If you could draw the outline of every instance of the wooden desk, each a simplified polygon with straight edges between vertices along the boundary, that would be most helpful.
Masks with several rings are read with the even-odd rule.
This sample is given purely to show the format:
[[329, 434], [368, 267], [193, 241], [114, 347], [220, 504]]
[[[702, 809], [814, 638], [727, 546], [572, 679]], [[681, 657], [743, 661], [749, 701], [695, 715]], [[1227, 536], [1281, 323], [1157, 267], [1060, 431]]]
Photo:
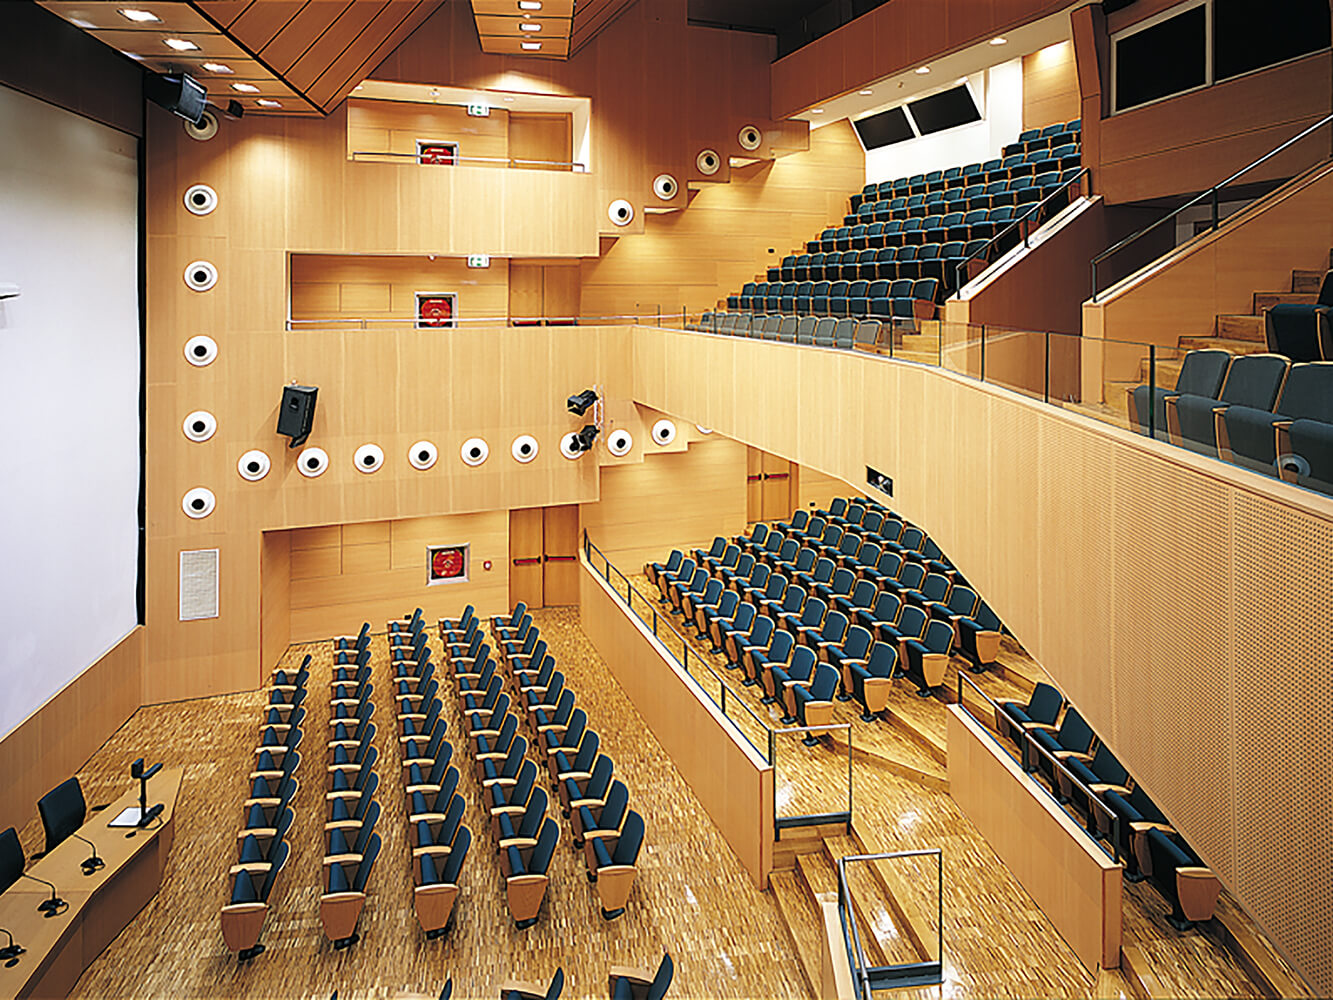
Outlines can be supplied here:
[[105, 809], [93, 814], [77, 833], [94, 843], [106, 866], [86, 876], [80, 865], [91, 853], [88, 845], [71, 837], [27, 869], [27, 873], [55, 884], [68, 907], [50, 918], [36, 908], [51, 892], [24, 878], [0, 896], [0, 922], [26, 950], [11, 969], [0, 963], [0, 1000], [16, 997], [66, 997], [84, 971], [159, 890], [172, 840], [174, 812], [183, 777], [182, 768], [164, 769], [148, 782], [148, 804], [164, 803], [159, 825], [147, 831], [109, 827], [108, 823], [124, 809], [138, 804], [138, 782]]

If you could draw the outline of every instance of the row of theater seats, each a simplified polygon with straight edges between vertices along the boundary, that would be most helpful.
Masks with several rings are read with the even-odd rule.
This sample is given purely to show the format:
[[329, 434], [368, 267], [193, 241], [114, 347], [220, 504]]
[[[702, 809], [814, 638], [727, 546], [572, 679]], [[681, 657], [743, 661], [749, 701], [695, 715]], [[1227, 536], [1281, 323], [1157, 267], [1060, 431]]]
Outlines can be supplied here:
[[906, 238], [895, 241], [893, 236], [950, 228], [951, 223], [943, 221], [981, 211], [1023, 207], [1036, 204], [1076, 181], [1082, 171], [1075, 152], [1072, 166], [1009, 179], [997, 179], [948, 190], [938, 189], [928, 194], [864, 204], [854, 213], [844, 217], [843, 225], [825, 228], [817, 239], [806, 241], [805, 248], [808, 253], [849, 248], [838, 244], [860, 227], [866, 227], [865, 235], [873, 240], [876, 225], [884, 239], [882, 243], [867, 242], [867, 246], [886, 246], [915, 241]]
[[703, 332], [830, 348], [851, 349], [859, 345], [868, 349], [878, 345], [883, 331], [880, 320], [841, 319], [785, 316], [751, 317], [744, 314], [720, 314], [705, 313], [699, 324], [691, 324], [687, 328]]
[[375, 768], [378, 758], [371, 672], [368, 622], [355, 637], [338, 637], [333, 640], [333, 668], [330, 681], [330, 736], [327, 749], [325, 795], [327, 814], [323, 833], [324, 849], [320, 914], [324, 933], [336, 950], [346, 949], [360, 939], [356, 928], [367, 897], [367, 884], [381, 849], [381, 838], [375, 830], [382, 807], [374, 800], [380, 778]]
[[858, 211], [861, 206], [895, 199], [963, 188], [977, 184], [1040, 173], [1037, 164], [1054, 160], [1061, 169], [1076, 165], [1081, 139], [1081, 118], [1022, 132], [1015, 143], [1006, 145], [1003, 150], [1003, 157], [867, 185], [852, 200], [852, 211]]
[[244, 963], [266, 950], [258, 941], [269, 907], [272, 891], [291, 851], [286, 837], [295, 818], [291, 803], [298, 787], [296, 772], [301, 760], [300, 747], [311, 658], [308, 654], [298, 670], [276, 669], [272, 675], [269, 696], [259, 733], [254, 769], [249, 775], [249, 796], [244, 804], [243, 826], [238, 835], [238, 861], [229, 870], [230, 885], [221, 914], [221, 928], [226, 945]]
[[942, 283], [935, 277], [914, 278], [903, 277], [898, 279], [817, 281], [765, 286], [755, 285], [756, 294], [729, 297], [727, 310], [736, 310], [741, 314], [804, 317], [876, 317], [893, 320], [895, 324], [915, 327], [915, 320], [935, 318]]
[[[1126, 875], [1132, 882], [1147, 878], [1173, 908], [1168, 921], [1180, 930], [1212, 917], [1221, 886], [1215, 875], [1207, 868], [1076, 709], [1050, 684], [1038, 684], [1027, 704], [1009, 699], [995, 704], [995, 729], [1019, 748], [1024, 767], [1043, 777], [1058, 801], [1082, 820], [1098, 840], [1117, 836], [1117, 830], [1107, 813], [1118, 818], [1118, 839], [1115, 846], [1126, 867]], [[1094, 809], [1090, 799], [1095, 796], [1106, 810]]]
[[[673, 978], [674, 965], [668, 952], [663, 958], [655, 974], [650, 971], [627, 967], [612, 966], [609, 975], [609, 995], [612, 1000], [663, 1000]], [[548, 985], [510, 980], [503, 983], [500, 988], [500, 1000], [559, 1000], [564, 988], [564, 969], [559, 967]]]
[[1128, 391], [1130, 421], [1143, 433], [1148, 434], [1150, 404], [1155, 408], [1152, 422], [1157, 432], [1177, 445], [1326, 493], [1333, 493], [1333, 361], [1293, 363], [1285, 356], [1270, 353], [1233, 356], [1222, 350], [1196, 350], [1186, 354], [1174, 389], [1141, 385]]
[[1333, 269], [1324, 274], [1315, 304], [1280, 303], [1265, 311], [1265, 325], [1267, 345], [1271, 352], [1283, 355], [1295, 362], [1333, 361]]
[[409, 860], [412, 869], [414, 911], [428, 941], [445, 934], [460, 894], [460, 876], [472, 842], [472, 830], [461, 823], [466, 803], [458, 790], [459, 772], [452, 762], [454, 746], [445, 739], [447, 728], [422, 614], [419, 608], [410, 617], [388, 623], [390, 665], [397, 704], [398, 734], [407, 813]]
[[822, 726], [831, 715], [831, 698], [860, 700], [867, 722], [885, 707], [893, 677], [913, 676], [923, 697], [942, 686], [946, 664], [957, 643], [976, 671], [995, 661], [999, 646], [1000, 623], [924, 533], [871, 501], [838, 502], [821, 518], [799, 510], [790, 522], [756, 526], [752, 534], [730, 542], [719, 537], [708, 551], [698, 550], [689, 558], [677, 549], [665, 563], [649, 563], [644, 570], [661, 591], [661, 600], [696, 623], [700, 639], [711, 636], [715, 653], [726, 653], [728, 668], [744, 670], [746, 686], [763, 685], [765, 703], [784, 703], [783, 721]]

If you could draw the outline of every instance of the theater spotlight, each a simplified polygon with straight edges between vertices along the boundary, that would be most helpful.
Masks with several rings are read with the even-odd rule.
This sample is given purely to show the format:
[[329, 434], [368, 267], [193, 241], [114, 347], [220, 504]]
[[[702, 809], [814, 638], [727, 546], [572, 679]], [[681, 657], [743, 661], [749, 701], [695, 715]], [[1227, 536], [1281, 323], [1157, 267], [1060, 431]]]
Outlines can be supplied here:
[[569, 397], [567, 401], [568, 411], [576, 415], [582, 416], [597, 403], [598, 397], [595, 389], [586, 389], [579, 394]]
[[590, 424], [584, 426], [575, 436], [579, 451], [591, 451], [595, 440], [599, 433], [599, 429], [594, 425]]

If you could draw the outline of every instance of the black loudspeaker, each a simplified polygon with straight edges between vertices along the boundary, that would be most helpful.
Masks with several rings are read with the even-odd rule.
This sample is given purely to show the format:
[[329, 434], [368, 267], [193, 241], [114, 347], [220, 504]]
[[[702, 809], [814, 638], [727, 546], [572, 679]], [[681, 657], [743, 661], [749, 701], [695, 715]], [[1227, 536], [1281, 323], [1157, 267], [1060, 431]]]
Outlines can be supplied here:
[[305, 442], [312, 430], [318, 388], [309, 386], [292, 385], [284, 387], [278, 416], [277, 433], [291, 437], [289, 448], [297, 448]]
[[167, 75], [147, 73], [144, 80], [144, 95], [150, 100], [193, 124], [198, 124], [203, 117], [207, 95], [205, 88], [187, 74]]

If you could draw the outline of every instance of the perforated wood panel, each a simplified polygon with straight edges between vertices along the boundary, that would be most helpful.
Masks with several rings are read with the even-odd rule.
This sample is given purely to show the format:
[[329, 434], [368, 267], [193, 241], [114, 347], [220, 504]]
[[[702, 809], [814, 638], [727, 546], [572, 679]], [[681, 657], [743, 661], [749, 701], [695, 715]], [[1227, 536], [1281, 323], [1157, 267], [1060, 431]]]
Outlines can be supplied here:
[[180, 551], [179, 596], [179, 617], [181, 621], [217, 618], [219, 613], [219, 598], [218, 575], [219, 549]]

